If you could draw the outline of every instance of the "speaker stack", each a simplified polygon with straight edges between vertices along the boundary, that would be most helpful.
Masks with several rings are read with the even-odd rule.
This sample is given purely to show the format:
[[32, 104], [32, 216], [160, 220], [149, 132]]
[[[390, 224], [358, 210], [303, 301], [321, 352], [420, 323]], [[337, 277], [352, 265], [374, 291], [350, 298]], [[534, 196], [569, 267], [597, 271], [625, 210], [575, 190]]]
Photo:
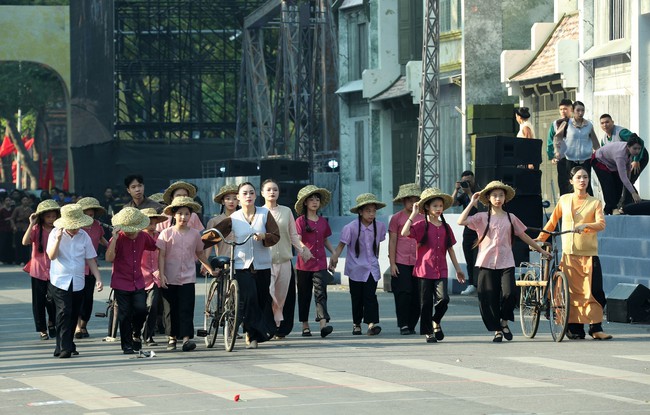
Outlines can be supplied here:
[[607, 299], [607, 317], [609, 322], [634, 323], [650, 323], [650, 289], [643, 285], [639, 284], [618, 283]]
[[265, 159], [260, 161], [260, 178], [262, 183], [267, 179], [271, 179], [278, 183], [280, 194], [278, 200], [278, 204], [290, 207], [293, 207], [297, 199], [297, 195], [300, 189], [306, 185], [309, 179], [309, 163], [304, 161], [277, 158], [275, 159]]
[[[513, 187], [516, 191], [516, 197], [506, 205], [505, 209], [516, 216], [528, 227], [535, 227], [539, 228], [543, 226], [543, 215], [541, 191], [541, 172], [538, 168], [542, 161], [542, 140], [499, 136], [481, 137], [476, 139], [475, 177], [478, 184], [483, 187], [493, 180], [499, 180]], [[517, 266], [522, 262], [529, 261], [529, 250], [527, 245], [517, 238], [513, 245], [513, 252]], [[528, 231], [529, 236], [536, 237], [538, 232]]]

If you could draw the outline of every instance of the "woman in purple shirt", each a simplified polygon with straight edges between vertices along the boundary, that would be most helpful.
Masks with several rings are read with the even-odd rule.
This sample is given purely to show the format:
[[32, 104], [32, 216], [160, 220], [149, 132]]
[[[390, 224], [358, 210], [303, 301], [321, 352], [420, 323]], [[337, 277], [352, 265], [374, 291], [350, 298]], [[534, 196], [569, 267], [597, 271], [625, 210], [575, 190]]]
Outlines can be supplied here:
[[381, 328], [379, 324], [379, 309], [376, 293], [377, 283], [381, 276], [378, 258], [380, 242], [386, 238], [386, 224], [375, 220], [377, 210], [387, 206], [370, 193], [363, 193], [356, 198], [357, 205], [349, 210], [353, 213], [358, 214], [358, 218], [345, 226], [342, 230], [339, 243], [330, 259], [330, 269], [334, 269], [338, 263], [338, 259], [344, 247], [348, 246], [348, 255], [346, 256], [345, 273], [349, 278], [349, 285], [352, 304], [353, 324], [353, 335], [361, 335], [361, 319], [368, 325], [367, 334], [372, 336], [380, 334]]
[[298, 199], [295, 205], [295, 211], [299, 216], [296, 221], [297, 232], [312, 258], [305, 260], [302, 255], [298, 255], [296, 263], [299, 318], [302, 324], [302, 335], [306, 337], [311, 336], [308, 320], [311, 300], [312, 285], [316, 307], [316, 320], [320, 325], [320, 335], [324, 338], [333, 331], [333, 327], [329, 324], [330, 316], [327, 310], [327, 282], [329, 275], [327, 268], [327, 260], [325, 248], [333, 254], [334, 250], [327, 238], [332, 234], [330, 227], [326, 219], [318, 215], [318, 211], [329, 203], [332, 194], [326, 189], [317, 187], [313, 185], [307, 185], [298, 192]]
[[621, 197], [623, 186], [630, 192], [635, 203], [641, 202], [641, 198], [629, 179], [629, 175], [634, 156], [639, 155], [643, 148], [644, 144], [643, 140], [634, 133], [626, 142], [622, 141], [610, 143], [598, 149], [593, 156], [592, 166], [597, 176], [600, 183], [605, 201], [604, 214], [611, 215], [616, 207]]
[[[465, 277], [456, 258], [453, 246], [456, 242], [451, 227], [447, 224], [442, 212], [452, 206], [453, 198], [436, 188], [429, 188], [423, 191], [419, 201], [414, 204], [412, 213], [404, 225], [401, 234], [414, 239], [418, 242], [417, 257], [414, 274], [419, 280], [420, 304], [420, 334], [425, 335], [427, 343], [433, 343], [445, 339], [440, 323], [448, 308], [449, 298], [447, 291], [448, 284], [446, 255], [448, 254], [456, 271], [456, 277], [462, 285], [465, 281]], [[418, 212], [426, 214], [423, 220], [412, 223]], [[433, 312], [435, 306], [435, 315]]]

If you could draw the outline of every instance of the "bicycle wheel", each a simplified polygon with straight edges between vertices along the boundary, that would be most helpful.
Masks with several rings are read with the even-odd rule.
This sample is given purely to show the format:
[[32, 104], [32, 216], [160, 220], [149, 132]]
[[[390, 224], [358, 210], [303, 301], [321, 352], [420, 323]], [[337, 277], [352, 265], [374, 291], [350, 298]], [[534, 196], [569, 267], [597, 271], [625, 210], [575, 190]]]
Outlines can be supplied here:
[[[529, 338], [534, 338], [537, 332], [540, 318], [540, 309], [541, 291], [542, 287], [536, 286], [520, 286], [520, 322], [523, 334]], [[522, 278], [522, 281], [538, 281], [537, 275], [533, 270], [528, 270]]]
[[225, 303], [223, 317], [224, 342], [225, 350], [228, 352], [232, 351], [234, 347], [240, 322], [239, 299], [239, 288], [237, 280], [231, 280]]
[[553, 273], [550, 283], [550, 326], [553, 339], [557, 342], [562, 342], [567, 329], [569, 314], [569, 289], [567, 277], [562, 271], [557, 271]]
[[219, 281], [216, 279], [211, 282], [208, 296], [206, 302], [206, 307], [204, 315], [204, 328], [207, 334], [205, 338], [205, 343], [208, 348], [212, 348], [216, 341], [219, 328], [219, 321], [220, 315], [218, 311], [219, 295]]

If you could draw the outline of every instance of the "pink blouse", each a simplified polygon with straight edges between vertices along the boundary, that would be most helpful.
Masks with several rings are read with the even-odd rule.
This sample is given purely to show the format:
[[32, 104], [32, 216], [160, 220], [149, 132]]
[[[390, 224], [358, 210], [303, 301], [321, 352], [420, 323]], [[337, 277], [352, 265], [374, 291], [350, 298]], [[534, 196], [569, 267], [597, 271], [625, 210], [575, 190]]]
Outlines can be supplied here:
[[[509, 214], [512, 226], [506, 214], [505, 214], [500, 216], [491, 215], [490, 220], [490, 225], [487, 234], [479, 246], [479, 250], [476, 261], [476, 266], [491, 269], [504, 269], [514, 267], [515, 263], [512, 251], [512, 231], [514, 227], [514, 234], [518, 236], [523, 234], [527, 228], [515, 215]], [[478, 241], [484, 236], [487, 223], [487, 212], [479, 212], [467, 219], [467, 227], [477, 232]]]
[[[413, 275], [420, 278], [429, 279], [440, 279], [447, 278], [448, 274], [448, 270], [446, 257], [447, 251], [447, 228], [443, 225], [436, 226], [432, 223], [428, 223], [428, 236], [425, 244], [420, 244], [425, 234], [425, 221], [421, 220], [411, 225], [409, 238], [418, 243], [417, 254], [417, 260], [414, 268]], [[449, 229], [452, 246], [456, 244], [456, 241], [452, 231]]]
[[196, 282], [196, 270], [194, 258], [198, 254], [200, 255], [203, 250], [204, 245], [201, 239], [201, 235], [198, 230], [188, 227], [184, 231], [180, 232], [174, 227], [170, 227], [163, 230], [155, 243], [160, 250], [165, 252], [165, 274], [168, 285], [182, 285]]
[[[411, 215], [403, 209], [392, 216], [390, 220], [388, 229], [389, 233], [393, 233], [397, 235], [395, 263], [412, 266], [416, 264], [416, 258], [417, 244], [416, 240], [410, 237], [405, 237], [401, 235], [402, 229]], [[423, 214], [417, 214], [413, 222], [417, 222], [424, 219]]]
[[34, 225], [31, 230], [30, 235], [32, 243], [32, 255], [27, 268], [31, 277], [45, 281], [49, 280], [50, 272], [50, 260], [46, 252], [48, 238], [51, 230], [43, 228], [42, 237], [41, 241], [42, 241], [43, 252], [39, 252], [39, 231], [41, 227], [40, 225]]
[[[141, 268], [145, 283], [145, 290], [150, 290], [154, 284], [160, 288], [160, 283], [158, 263], [159, 252], [157, 249], [153, 251], [144, 251], [142, 257]], [[149, 235], [156, 241], [158, 237], [159, 233], [154, 231], [153, 235]]]
[[[309, 249], [313, 256], [309, 261], [305, 262], [300, 255], [297, 256], [296, 269], [304, 271], [310, 271], [315, 272], [327, 269], [327, 257], [325, 247], [325, 242], [328, 237], [332, 235], [331, 229], [328, 222], [325, 218], [321, 217], [315, 222], [307, 219], [302, 214], [296, 221], [296, 227], [298, 235], [300, 235], [303, 243]], [[311, 231], [306, 230], [308, 225]]]

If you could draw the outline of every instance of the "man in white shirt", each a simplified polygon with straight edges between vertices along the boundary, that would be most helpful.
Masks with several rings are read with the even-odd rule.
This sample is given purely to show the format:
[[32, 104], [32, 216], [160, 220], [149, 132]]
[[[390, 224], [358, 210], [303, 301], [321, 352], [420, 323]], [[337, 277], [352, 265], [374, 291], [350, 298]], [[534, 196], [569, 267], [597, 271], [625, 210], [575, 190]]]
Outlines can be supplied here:
[[83, 290], [85, 283], [85, 265], [88, 264], [90, 270], [96, 279], [96, 287], [98, 291], [102, 290], [103, 286], [97, 265], [94, 260], [96, 253], [89, 236], [82, 228], [92, 225], [93, 219], [83, 213], [83, 208], [75, 203], [61, 207], [61, 217], [54, 222], [55, 229], [50, 233], [47, 244], [46, 252], [51, 261], [50, 272], [49, 292], [55, 304], [56, 310], [56, 323], [57, 333], [54, 357], [67, 358], [78, 354], [73, 339], [81, 304]]

